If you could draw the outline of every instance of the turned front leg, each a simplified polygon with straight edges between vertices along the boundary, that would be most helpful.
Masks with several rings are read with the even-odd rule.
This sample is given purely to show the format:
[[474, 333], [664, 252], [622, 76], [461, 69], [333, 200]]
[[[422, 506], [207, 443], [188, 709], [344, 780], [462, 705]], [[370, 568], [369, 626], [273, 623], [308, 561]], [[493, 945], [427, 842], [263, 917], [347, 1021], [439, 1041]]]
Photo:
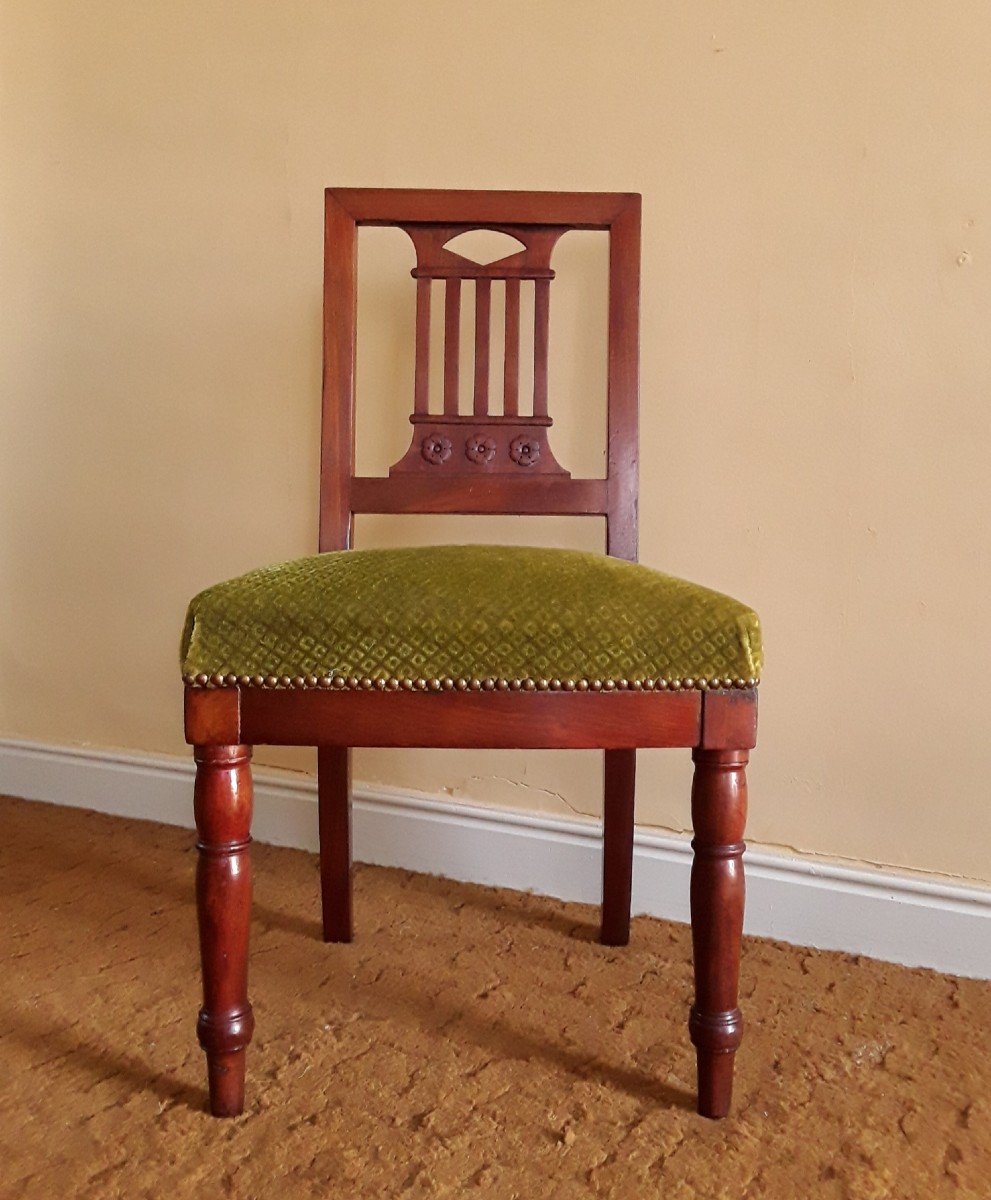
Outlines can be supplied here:
[[194, 798], [199, 854], [196, 888], [204, 999], [197, 1026], [198, 1039], [207, 1056], [211, 1113], [215, 1116], [237, 1116], [244, 1110], [245, 1054], [255, 1025], [247, 993], [247, 964], [251, 899], [250, 827], [252, 812], [251, 749], [242, 745], [195, 747], [197, 767]]
[[738, 1005], [738, 985], [744, 906], [743, 839], [747, 806], [746, 768], [749, 753], [743, 750], [696, 750], [692, 753], [695, 765], [692, 799], [694, 859], [691, 880], [691, 907], [695, 984], [695, 1002], [690, 1013], [689, 1030], [697, 1052], [698, 1076], [698, 1112], [713, 1119], [727, 1115], [730, 1106], [735, 1053], [742, 1039], [742, 1018]]

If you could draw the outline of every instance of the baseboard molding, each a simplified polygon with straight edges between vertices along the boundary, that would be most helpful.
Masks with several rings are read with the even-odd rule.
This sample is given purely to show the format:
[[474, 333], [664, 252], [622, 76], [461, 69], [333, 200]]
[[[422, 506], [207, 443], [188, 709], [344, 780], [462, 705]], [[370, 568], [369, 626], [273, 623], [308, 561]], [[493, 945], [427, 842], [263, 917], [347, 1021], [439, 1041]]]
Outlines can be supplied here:
[[[747, 851], [747, 932], [802, 945], [840, 950], [977, 978], [991, 978], [991, 888], [963, 887], [902, 873], [863, 869], [761, 851]], [[354, 796], [354, 847], [357, 860], [597, 904], [600, 894], [601, 842], [598, 822], [476, 806], [358, 785]], [[0, 739], [0, 794], [184, 826], [192, 825], [192, 763], [185, 759]], [[691, 851], [687, 839], [640, 829], [635, 844], [633, 906], [635, 912], [687, 922]], [[259, 841], [316, 851], [315, 780], [289, 772], [259, 769], [255, 773], [256, 814], [253, 833]]]

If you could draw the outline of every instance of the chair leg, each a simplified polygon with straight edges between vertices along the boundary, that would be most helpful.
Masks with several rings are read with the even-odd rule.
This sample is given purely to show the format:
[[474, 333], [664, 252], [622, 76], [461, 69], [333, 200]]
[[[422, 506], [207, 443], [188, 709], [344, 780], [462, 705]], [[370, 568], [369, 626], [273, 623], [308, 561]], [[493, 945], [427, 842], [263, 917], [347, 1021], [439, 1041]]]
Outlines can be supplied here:
[[318, 750], [318, 794], [323, 941], [342, 943], [351, 942], [353, 937], [352, 905], [350, 749], [324, 746]]
[[622, 946], [629, 943], [632, 881], [636, 750], [621, 749], [604, 751], [603, 872], [603, 885], [600, 942], [605, 945]]
[[252, 886], [250, 852], [250, 829], [252, 810], [251, 749], [243, 745], [205, 745], [194, 748], [197, 765], [194, 798], [199, 853], [196, 888], [204, 999], [197, 1026], [198, 1037], [207, 1057], [211, 1114], [222, 1118], [240, 1115], [244, 1106], [246, 1049], [253, 1033], [254, 1021], [247, 993], [247, 965]]
[[745, 750], [694, 750], [695, 769], [692, 797], [694, 859], [691, 878], [691, 908], [695, 982], [695, 1001], [690, 1014], [689, 1029], [698, 1057], [698, 1112], [713, 1119], [726, 1116], [730, 1108], [735, 1053], [742, 1039], [742, 1018], [738, 1005], [738, 983], [744, 908], [743, 838], [747, 807], [746, 767], [749, 755]]

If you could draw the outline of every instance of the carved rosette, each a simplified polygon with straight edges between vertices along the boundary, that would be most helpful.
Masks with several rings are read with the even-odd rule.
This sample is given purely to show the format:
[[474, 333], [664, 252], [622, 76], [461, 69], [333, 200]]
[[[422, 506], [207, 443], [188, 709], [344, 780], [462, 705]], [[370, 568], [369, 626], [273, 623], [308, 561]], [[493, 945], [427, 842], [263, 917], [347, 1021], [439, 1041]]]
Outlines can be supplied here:
[[478, 434], [470, 434], [466, 440], [465, 445], [465, 455], [472, 463], [479, 464], [491, 462], [495, 456], [497, 447], [496, 441], [491, 437]]
[[531, 467], [539, 461], [541, 447], [539, 441], [525, 436], [521, 436], [514, 439], [509, 445], [509, 455], [513, 462], [522, 467]]
[[451, 457], [452, 451], [452, 443], [449, 438], [437, 433], [430, 433], [423, 438], [420, 447], [421, 456], [426, 462], [432, 465], [441, 465]]

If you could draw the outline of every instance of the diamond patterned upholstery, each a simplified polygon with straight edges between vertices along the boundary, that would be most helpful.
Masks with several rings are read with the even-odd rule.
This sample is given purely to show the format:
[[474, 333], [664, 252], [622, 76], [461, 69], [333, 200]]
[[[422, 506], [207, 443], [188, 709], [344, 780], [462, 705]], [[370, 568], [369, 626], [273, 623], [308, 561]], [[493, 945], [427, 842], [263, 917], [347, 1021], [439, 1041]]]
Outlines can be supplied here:
[[181, 650], [183, 676], [188, 683], [312, 687], [329, 682], [408, 681], [535, 680], [546, 686], [573, 681], [623, 686], [658, 682], [692, 687], [753, 684], [760, 675], [762, 656], [758, 617], [749, 607], [720, 593], [623, 560], [568, 550], [469, 545], [330, 552], [257, 570], [202, 591], [189, 605]]

